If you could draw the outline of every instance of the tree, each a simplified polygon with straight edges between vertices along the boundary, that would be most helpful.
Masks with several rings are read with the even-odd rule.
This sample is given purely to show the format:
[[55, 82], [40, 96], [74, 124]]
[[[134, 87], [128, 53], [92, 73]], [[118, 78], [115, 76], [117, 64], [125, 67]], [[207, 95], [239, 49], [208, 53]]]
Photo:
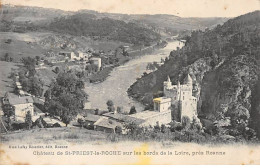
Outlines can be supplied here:
[[7, 62], [11, 61], [10, 60], [10, 57], [8, 53], [7, 52], [4, 56], [4, 60]]
[[123, 107], [122, 106], [118, 106], [117, 109], [118, 114], [119, 113], [123, 113]]
[[159, 122], [157, 121], [155, 126], [154, 127], [154, 132], [160, 132], [161, 129], [160, 128]]
[[23, 57], [21, 60], [21, 61], [24, 65], [25, 67], [29, 72], [29, 77], [34, 76], [36, 73], [35, 67], [36, 63], [36, 59], [35, 58], [27, 57]]
[[115, 129], [115, 133], [120, 135], [121, 133], [122, 135], [122, 127], [120, 126], [116, 126]]
[[166, 127], [163, 123], [161, 126], [161, 132], [164, 133], [166, 132]]
[[30, 111], [28, 111], [25, 117], [25, 122], [28, 127], [28, 129], [30, 129], [32, 125], [32, 117]]
[[80, 79], [72, 72], [62, 72], [57, 76], [56, 80], [51, 83], [49, 88], [44, 95], [45, 99], [45, 101], [44, 105], [46, 110], [49, 111], [51, 116], [59, 116], [66, 125], [68, 125], [73, 118], [81, 111], [83, 110], [85, 102], [86, 102], [88, 95], [84, 92], [83, 87], [84, 89], [84, 82]]
[[36, 65], [38, 65], [40, 60], [40, 56], [35, 56], [36, 61]]
[[162, 58], [161, 59], [161, 63], [164, 63], [165, 60]]
[[98, 115], [99, 113], [99, 109], [97, 109], [99, 108], [95, 109], [95, 113], [93, 114]]
[[11, 104], [5, 104], [3, 107], [3, 111], [5, 115], [7, 118], [7, 124], [9, 128], [8, 128], [10, 131], [11, 127], [11, 121], [10, 117], [14, 115], [15, 115], [15, 107], [10, 105]]
[[114, 104], [112, 100], [108, 100], [106, 104], [107, 104], [108, 111], [110, 112], [114, 112], [115, 110]]
[[73, 116], [67, 111], [65, 111], [61, 117], [62, 121], [66, 124], [66, 128], [67, 126], [73, 118]]
[[137, 113], [135, 106], [132, 106], [130, 109], [130, 110], [129, 114], [133, 114]]
[[36, 61], [40, 61], [40, 56], [35, 56]]
[[182, 120], [181, 124], [182, 122], [182, 127], [185, 129], [189, 129], [190, 127], [191, 122], [189, 117], [188, 116], [184, 116], [183, 115]]
[[60, 71], [59, 67], [56, 67], [54, 71], [57, 75]]
[[32, 94], [36, 96], [41, 97], [43, 93], [43, 83], [39, 78], [35, 77], [30, 77], [28, 80], [28, 89], [27, 91]]

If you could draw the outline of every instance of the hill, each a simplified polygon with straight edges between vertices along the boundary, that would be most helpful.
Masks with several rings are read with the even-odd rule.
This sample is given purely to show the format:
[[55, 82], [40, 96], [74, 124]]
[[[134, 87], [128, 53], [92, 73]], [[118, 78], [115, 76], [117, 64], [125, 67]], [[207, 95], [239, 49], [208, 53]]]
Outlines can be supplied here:
[[[0, 30], [3, 31], [10, 31], [10, 28], [16, 31], [20, 31], [24, 29], [26, 22], [26, 26], [31, 28], [28, 30], [35, 30], [35, 25], [46, 25], [53, 21], [55, 17], [56, 18], [63, 17], [67, 17], [73, 15], [82, 14], [86, 14], [91, 15], [98, 19], [109, 18], [114, 20], [123, 21], [127, 23], [134, 23], [144, 28], [149, 29], [161, 35], [166, 36], [180, 34], [184, 32], [196, 29], [200, 29], [203, 30], [207, 28], [212, 28], [219, 24], [223, 24], [229, 18], [184, 18], [172, 15], [161, 14], [151, 15], [146, 15], [142, 14], [134, 15], [123, 14], [113, 13], [101, 13], [96, 11], [88, 10], [82, 10], [74, 12], [64, 11], [56, 9], [36, 7], [20, 6], [3, 5]], [[18, 26], [20, 28], [14, 28]]]
[[160, 35], [135, 23], [127, 23], [123, 21], [116, 20], [108, 18], [98, 18], [92, 14], [81, 13], [83, 14], [76, 14], [71, 16], [58, 18], [49, 24], [46, 28], [56, 32], [69, 34], [77, 36], [88, 36], [95, 37], [101, 39], [105, 39], [124, 42], [134, 44], [143, 44], [148, 46], [152, 43], [157, 41], [160, 39]]
[[130, 87], [128, 93], [135, 98], [145, 104], [151, 104], [151, 98], [161, 92], [163, 88], [163, 83], [169, 74], [172, 81], [176, 84], [178, 80], [182, 81], [184, 76], [189, 73], [193, 79], [193, 94], [199, 100], [198, 105], [198, 113], [202, 122], [206, 121], [218, 123], [228, 119], [230, 122], [228, 129], [220, 128], [222, 130], [211, 130], [211, 133], [217, 133], [226, 134], [234, 136], [240, 136], [248, 140], [253, 135], [254, 129], [260, 134], [259, 125], [260, 115], [259, 111], [260, 107], [259, 97], [260, 93], [259, 90], [260, 72], [259, 68], [260, 58], [260, 10], [229, 20], [222, 25], [211, 30], [199, 31], [193, 31], [191, 36], [187, 37], [185, 46], [181, 49], [170, 53], [169, 59], [164, 62], [166, 63], [156, 71], [143, 77]]
[[22, 23], [27, 22], [37, 24], [42, 24], [48, 22], [56, 17], [71, 15], [74, 12], [70, 12], [56, 9], [37, 7], [22, 6], [4, 5], [3, 5], [2, 8], [1, 19], [11, 21], [15, 23]]
[[81, 10], [77, 12], [80, 13], [85, 13], [92, 14], [99, 18], [103, 18], [106, 17], [117, 20], [121, 20], [127, 22], [132, 22], [140, 24], [147, 28], [151, 29], [162, 35], [164, 34], [169, 35], [175, 35], [179, 33], [196, 29], [201, 29], [203, 30], [207, 28], [212, 28], [219, 24], [223, 24], [224, 22], [228, 20], [228, 18], [217, 18], [219, 17], [211, 18], [184, 18], [172, 15], [162, 14], [149, 15], [147, 14], [140, 14], [130, 15], [126, 14], [110, 13], [100, 13], [95, 11], [87, 10]]

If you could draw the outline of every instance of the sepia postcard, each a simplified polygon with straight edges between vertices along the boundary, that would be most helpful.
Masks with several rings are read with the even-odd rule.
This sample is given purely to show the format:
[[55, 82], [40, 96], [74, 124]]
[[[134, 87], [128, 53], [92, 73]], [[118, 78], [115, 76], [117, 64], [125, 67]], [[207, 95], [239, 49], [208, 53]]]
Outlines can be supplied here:
[[182, 165], [260, 165], [260, 13], [260, 0], [104, 0], [0, 0], [0, 153], [0, 165]]

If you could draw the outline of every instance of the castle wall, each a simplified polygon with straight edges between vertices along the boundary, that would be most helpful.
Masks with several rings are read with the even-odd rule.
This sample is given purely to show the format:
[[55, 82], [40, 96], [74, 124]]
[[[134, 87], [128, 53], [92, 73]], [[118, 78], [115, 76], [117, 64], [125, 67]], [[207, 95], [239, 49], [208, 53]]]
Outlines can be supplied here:
[[196, 110], [198, 109], [194, 108], [195, 106], [194, 104], [197, 102], [187, 101], [181, 101], [181, 118], [185, 116], [189, 117], [192, 122], [193, 117], [197, 116], [196, 115]]

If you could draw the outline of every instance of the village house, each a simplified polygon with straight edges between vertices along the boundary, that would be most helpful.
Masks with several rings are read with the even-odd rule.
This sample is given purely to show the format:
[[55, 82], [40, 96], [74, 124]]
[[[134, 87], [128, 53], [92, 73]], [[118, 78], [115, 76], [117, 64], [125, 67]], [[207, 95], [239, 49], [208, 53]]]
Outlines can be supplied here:
[[7, 92], [4, 97], [3, 100], [3, 105], [8, 104], [14, 107], [14, 119], [17, 121], [24, 121], [26, 116], [27, 112], [30, 112], [33, 117], [35, 115], [34, 112], [33, 100], [31, 96], [20, 96], [16, 95], [13, 93]]
[[108, 133], [115, 133], [117, 127], [119, 127], [123, 128], [123, 125], [121, 123], [114, 120], [112, 120], [107, 117], [105, 117], [103, 116], [94, 123], [94, 130], [99, 131], [105, 132]]
[[84, 117], [84, 127], [90, 128], [93, 127], [94, 129], [94, 125], [102, 116], [90, 114], [86, 114], [88, 115]]
[[79, 51], [77, 51], [76, 53], [75, 51], [75, 56], [77, 56], [73, 59], [76, 59], [78, 61], [83, 60], [84, 61], [88, 61], [89, 57], [91, 57], [91, 54]]
[[69, 61], [81, 61], [79, 60], [88, 61], [89, 59], [90, 56], [91, 58], [91, 53], [87, 53], [79, 51], [74, 52], [70, 51], [60, 51], [58, 55], [61, 56], [63, 56], [63, 60], [64, 58], [67, 59]]
[[70, 51], [60, 51], [58, 55], [61, 56], [65, 57], [63, 58], [70, 60], [68, 61], [73, 61], [73, 60], [77, 59], [77, 57], [75, 53]]

